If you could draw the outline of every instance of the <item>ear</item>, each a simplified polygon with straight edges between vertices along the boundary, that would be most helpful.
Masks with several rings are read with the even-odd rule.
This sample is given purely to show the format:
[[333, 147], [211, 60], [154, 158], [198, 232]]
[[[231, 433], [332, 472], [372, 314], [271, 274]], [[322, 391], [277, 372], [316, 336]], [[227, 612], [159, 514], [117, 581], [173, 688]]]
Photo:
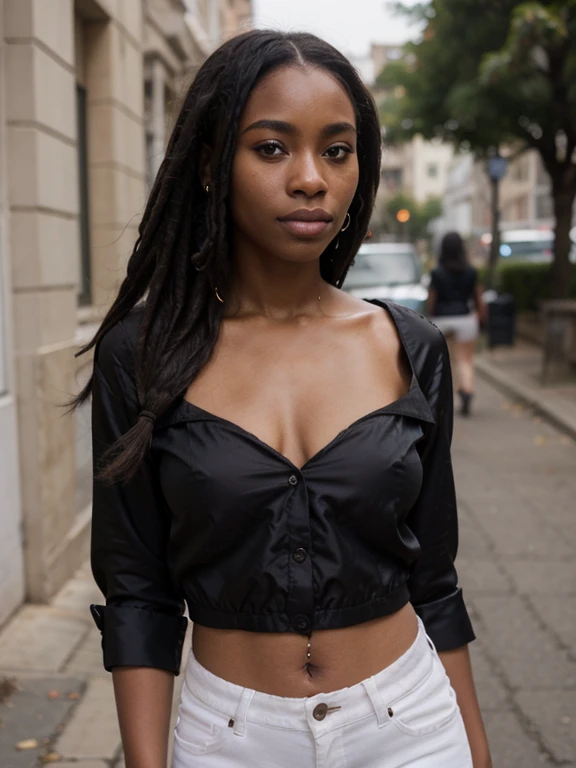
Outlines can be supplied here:
[[201, 183], [203, 187], [210, 183], [212, 179], [211, 166], [212, 148], [208, 145], [204, 143], [200, 154], [199, 169], [199, 174]]

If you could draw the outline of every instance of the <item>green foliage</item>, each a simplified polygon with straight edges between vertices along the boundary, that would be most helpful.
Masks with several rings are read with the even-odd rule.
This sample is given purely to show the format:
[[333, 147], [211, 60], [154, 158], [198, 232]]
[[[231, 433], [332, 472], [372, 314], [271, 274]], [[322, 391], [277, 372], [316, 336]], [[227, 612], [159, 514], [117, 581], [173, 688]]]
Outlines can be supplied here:
[[[496, 286], [500, 292], [511, 294], [515, 299], [517, 311], [521, 312], [528, 311], [537, 311], [540, 307], [541, 302], [547, 298], [547, 290], [551, 265], [540, 263], [516, 262], [500, 263], [496, 277]], [[568, 297], [576, 299], [576, 276], [574, 273], [567, 293]], [[487, 276], [487, 268], [483, 267], [480, 271], [480, 281], [485, 285]]]
[[573, 270], [569, 260], [570, 212], [576, 193], [576, 0], [429, 0], [412, 9], [397, 3], [399, 10], [421, 21], [424, 28], [421, 40], [405, 47], [405, 64], [379, 74], [378, 83], [395, 97], [385, 100], [381, 108], [386, 141], [395, 144], [419, 134], [427, 139], [440, 138], [484, 158], [505, 143], [517, 152], [529, 147], [537, 150], [550, 177], [557, 218], [556, 242], [550, 284], [551, 295], [564, 296]]

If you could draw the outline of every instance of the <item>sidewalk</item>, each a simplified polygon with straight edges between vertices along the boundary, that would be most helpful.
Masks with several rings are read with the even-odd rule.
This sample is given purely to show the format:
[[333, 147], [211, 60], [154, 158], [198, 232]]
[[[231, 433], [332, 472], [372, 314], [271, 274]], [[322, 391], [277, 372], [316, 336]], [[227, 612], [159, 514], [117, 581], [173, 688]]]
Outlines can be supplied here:
[[[62, 768], [123, 768], [124, 764], [114, 702], [112, 678], [102, 667], [101, 636], [89, 613], [89, 603], [102, 603], [102, 596], [93, 581], [87, 562], [58, 594], [51, 605], [24, 605], [0, 634], [0, 681], [5, 680], [0, 689], [0, 768], [34, 768], [45, 763]], [[173, 721], [183, 679], [181, 674], [176, 680], [174, 696]], [[184, 647], [185, 655], [190, 647], [190, 627]]]
[[476, 358], [476, 369], [478, 374], [507, 395], [531, 407], [547, 420], [576, 440], [576, 381], [560, 385], [550, 386], [542, 386], [540, 378], [542, 366], [542, 352], [541, 347], [519, 339], [514, 347], [497, 347], [492, 350], [486, 350]]

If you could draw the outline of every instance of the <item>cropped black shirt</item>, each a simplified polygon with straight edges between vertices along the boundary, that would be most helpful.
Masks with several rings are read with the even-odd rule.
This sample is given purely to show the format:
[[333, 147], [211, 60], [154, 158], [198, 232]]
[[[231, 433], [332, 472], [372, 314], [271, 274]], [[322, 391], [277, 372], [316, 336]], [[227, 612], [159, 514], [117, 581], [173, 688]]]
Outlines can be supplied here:
[[[183, 615], [185, 601], [191, 620], [210, 627], [263, 632], [309, 632], [353, 625], [393, 613], [410, 601], [439, 650], [453, 649], [475, 639], [453, 568], [457, 547], [457, 517], [450, 451], [453, 406], [450, 367], [443, 335], [431, 324], [413, 311], [387, 302], [373, 301], [391, 314], [412, 369], [411, 389], [403, 397], [356, 420], [299, 468], [278, 452], [238, 425], [180, 399], [155, 423], [151, 450], [136, 478], [127, 485], [94, 483], [91, 559], [94, 576], [106, 599], [106, 606], [90, 606], [102, 635], [105, 669], [121, 665], [150, 666], [178, 673], [187, 620]], [[140, 410], [134, 384], [134, 353], [140, 312], [137, 308], [99, 343], [94, 366], [92, 417], [94, 465], [107, 447], [134, 424]]]

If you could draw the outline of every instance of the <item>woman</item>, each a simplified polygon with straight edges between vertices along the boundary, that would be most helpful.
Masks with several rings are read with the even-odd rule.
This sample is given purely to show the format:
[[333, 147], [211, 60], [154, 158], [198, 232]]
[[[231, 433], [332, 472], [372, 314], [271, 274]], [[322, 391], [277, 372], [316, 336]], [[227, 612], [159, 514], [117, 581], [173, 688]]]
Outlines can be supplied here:
[[455, 336], [457, 367], [460, 385], [458, 391], [461, 403], [461, 415], [469, 416], [474, 392], [474, 354], [479, 331], [479, 317], [484, 318], [486, 311], [476, 269], [467, 262], [463, 240], [457, 232], [450, 232], [445, 235], [441, 242], [438, 267], [432, 270], [427, 310], [433, 323], [445, 334]]
[[186, 601], [194, 629], [174, 736], [174, 768], [246, 766], [413, 766], [466, 768], [490, 764], [470, 670], [467, 645], [474, 637], [454, 571], [457, 535], [452, 476], [449, 466], [451, 379], [444, 340], [428, 321], [396, 306], [358, 301], [339, 289], [367, 229], [379, 177], [380, 131], [373, 101], [346, 58], [314, 35], [253, 31], [225, 43], [201, 68], [185, 100], [153, 188], [119, 295], [90, 345], [95, 347], [94, 376], [79, 400], [92, 392], [95, 469], [91, 565], [107, 604], [91, 608], [103, 635], [104, 666], [112, 672], [127, 768], [165, 768], [173, 679], [178, 672], [187, 619], [182, 616]]

